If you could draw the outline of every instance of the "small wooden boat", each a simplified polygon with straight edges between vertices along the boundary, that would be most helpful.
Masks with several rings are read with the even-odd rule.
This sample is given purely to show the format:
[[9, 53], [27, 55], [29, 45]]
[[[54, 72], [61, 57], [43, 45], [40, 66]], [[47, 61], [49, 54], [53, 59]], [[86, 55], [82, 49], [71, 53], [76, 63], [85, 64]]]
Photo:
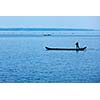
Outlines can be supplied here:
[[51, 34], [44, 34], [44, 36], [51, 36]]
[[62, 50], [75, 51], [83, 51], [88, 47], [80, 48], [54, 48], [44, 47], [48, 50]]

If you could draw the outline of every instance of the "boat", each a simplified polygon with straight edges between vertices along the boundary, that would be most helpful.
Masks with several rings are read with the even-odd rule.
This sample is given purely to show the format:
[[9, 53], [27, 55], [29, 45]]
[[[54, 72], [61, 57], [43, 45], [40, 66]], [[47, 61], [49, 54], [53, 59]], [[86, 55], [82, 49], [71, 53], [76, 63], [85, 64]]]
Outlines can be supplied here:
[[44, 36], [51, 36], [51, 34], [44, 34]]
[[48, 50], [62, 50], [75, 51], [83, 51], [88, 47], [80, 48], [56, 48], [44, 47]]

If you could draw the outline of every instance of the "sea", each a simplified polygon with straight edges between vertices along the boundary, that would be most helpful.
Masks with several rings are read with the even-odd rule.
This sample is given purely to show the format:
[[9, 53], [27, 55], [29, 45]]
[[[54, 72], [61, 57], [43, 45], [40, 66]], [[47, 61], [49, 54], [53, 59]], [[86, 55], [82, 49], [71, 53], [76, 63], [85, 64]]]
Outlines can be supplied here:
[[[0, 31], [0, 83], [99, 83], [100, 81], [100, 31]], [[86, 45], [87, 49], [84, 51], [56, 51], [46, 50], [45, 46], [46, 47], [52, 47], [71, 48], [75, 48], [75, 43], [78, 42], [80, 47], [85, 47]]]

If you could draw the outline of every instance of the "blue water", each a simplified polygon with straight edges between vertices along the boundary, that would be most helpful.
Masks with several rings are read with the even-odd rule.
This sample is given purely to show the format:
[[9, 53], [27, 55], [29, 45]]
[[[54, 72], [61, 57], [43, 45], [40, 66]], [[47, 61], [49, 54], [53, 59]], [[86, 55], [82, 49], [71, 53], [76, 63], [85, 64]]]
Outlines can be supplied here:
[[[31, 82], [41, 82], [39, 83], [47, 82], [51, 83], [51, 82], [55, 83], [56, 82], [64, 83], [77, 82], [100, 82], [100, 36], [91, 36], [92, 35], [99, 35], [100, 33], [99, 32], [80, 32], [73, 33], [65, 32], [35, 32], [29, 32], [31, 33], [25, 32], [0, 32], [2, 34], [7, 34], [11, 33], [16, 34], [14, 33], [21, 34], [34, 34], [36, 35], [34, 36], [24, 37], [26, 36], [20, 37], [9, 37], [1, 36], [0, 39], [0, 82], [11, 82], [9, 83], [16, 82], [26, 82], [24, 83]], [[87, 46], [88, 47], [86, 51], [74, 52], [76, 51], [47, 51], [44, 46], [55, 47], [75, 47], [75, 42], [77, 42], [77, 40], [80, 44], [80, 48], [81, 47]], [[44, 34], [53, 34], [50, 36], [44, 36]], [[86, 35], [84, 36], [73, 36], [75, 35]], [[86, 36], [87, 34], [90, 35], [90, 36]], [[67, 36], [68, 34], [72, 36]], [[38, 36], [36, 36], [37, 33]]]

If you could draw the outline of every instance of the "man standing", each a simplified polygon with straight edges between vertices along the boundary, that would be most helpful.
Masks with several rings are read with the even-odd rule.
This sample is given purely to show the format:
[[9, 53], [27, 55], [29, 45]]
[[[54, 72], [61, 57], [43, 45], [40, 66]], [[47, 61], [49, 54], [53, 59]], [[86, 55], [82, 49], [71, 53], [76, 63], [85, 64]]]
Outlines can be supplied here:
[[79, 49], [79, 43], [77, 41], [76, 43], [75, 46], [76, 44], [76, 49]]

